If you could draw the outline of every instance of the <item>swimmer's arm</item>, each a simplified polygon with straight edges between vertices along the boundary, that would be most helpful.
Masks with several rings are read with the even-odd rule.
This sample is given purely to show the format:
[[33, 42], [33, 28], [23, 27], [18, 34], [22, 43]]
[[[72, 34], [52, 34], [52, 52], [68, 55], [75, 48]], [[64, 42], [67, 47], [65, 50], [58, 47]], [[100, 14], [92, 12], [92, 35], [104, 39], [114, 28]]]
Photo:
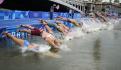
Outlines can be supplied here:
[[76, 20], [75, 20], [70, 23], [72, 23], [76, 26], [79, 27], [80, 26]]
[[49, 45], [50, 45], [54, 48], [60, 48], [53, 43], [55, 42], [48, 41]]
[[48, 33], [53, 33], [52, 29], [47, 25], [45, 25], [46, 30], [47, 28]]
[[66, 18], [63, 18], [65, 17], [58, 16], [57, 20], [58, 19], [59, 20], [68, 21], [70, 19]]
[[46, 29], [48, 33], [53, 33], [52, 29], [48, 26], [48, 22], [46, 21], [44, 21], [43, 24], [45, 25], [45, 29]]
[[69, 29], [66, 25], [62, 24], [65, 29], [69, 30]]

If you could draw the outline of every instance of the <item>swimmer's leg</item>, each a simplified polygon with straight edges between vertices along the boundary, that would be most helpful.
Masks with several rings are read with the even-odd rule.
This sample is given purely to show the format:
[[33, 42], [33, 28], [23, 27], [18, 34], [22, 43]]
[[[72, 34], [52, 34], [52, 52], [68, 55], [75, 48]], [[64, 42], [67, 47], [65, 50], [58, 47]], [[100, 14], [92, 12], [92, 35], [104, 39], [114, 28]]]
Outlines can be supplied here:
[[17, 38], [8, 33], [4, 33], [6, 32], [2, 33], [5, 35], [13, 41], [20, 46], [23, 46], [24, 42], [24, 40], [20, 39]]

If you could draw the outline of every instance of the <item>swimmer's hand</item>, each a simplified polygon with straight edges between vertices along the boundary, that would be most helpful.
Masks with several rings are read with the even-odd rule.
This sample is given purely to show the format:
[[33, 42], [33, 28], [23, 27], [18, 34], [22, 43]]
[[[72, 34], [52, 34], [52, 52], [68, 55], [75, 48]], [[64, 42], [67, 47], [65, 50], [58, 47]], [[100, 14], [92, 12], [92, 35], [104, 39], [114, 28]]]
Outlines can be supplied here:
[[45, 20], [39, 19], [40, 23], [45, 24], [43, 25], [47, 25], [47, 22]]
[[64, 18], [60, 16], [59, 16], [54, 19], [56, 20], [60, 20]]
[[3, 32], [2, 35], [6, 36], [10, 33], [7, 32]]

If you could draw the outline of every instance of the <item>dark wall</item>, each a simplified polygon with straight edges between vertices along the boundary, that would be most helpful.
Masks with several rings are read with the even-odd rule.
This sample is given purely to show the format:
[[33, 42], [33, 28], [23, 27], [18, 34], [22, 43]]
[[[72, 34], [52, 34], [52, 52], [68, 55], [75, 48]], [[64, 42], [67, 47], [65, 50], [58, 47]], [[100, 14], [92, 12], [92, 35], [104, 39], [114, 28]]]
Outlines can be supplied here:
[[[28, 11], [26, 10], [37, 11], [50, 11], [50, 7], [54, 4], [57, 4], [48, 0], [5, 0], [0, 6], [2, 8], [4, 8], [14, 10], [24, 10]], [[66, 9], [68, 8], [62, 5], [60, 5], [60, 9], [55, 11], [62, 12], [67, 12], [68, 10]]]

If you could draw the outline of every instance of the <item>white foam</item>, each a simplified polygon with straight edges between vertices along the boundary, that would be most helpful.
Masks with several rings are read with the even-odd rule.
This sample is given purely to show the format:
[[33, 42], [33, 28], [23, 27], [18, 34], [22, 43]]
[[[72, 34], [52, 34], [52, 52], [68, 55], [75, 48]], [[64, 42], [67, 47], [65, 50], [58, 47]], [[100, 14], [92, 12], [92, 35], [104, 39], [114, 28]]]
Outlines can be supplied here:
[[26, 52], [28, 48], [26, 47], [21, 47], [19, 48], [21, 53], [25, 53]]
[[61, 44], [63, 45], [59, 46], [59, 49], [63, 51], [71, 51], [71, 49], [65, 44]]
[[84, 33], [83, 33], [81, 28], [72, 28], [68, 34], [66, 35], [64, 39], [67, 41], [72, 39], [76, 37], [79, 37], [84, 36]]
[[27, 51], [29, 51], [39, 53], [43, 53], [49, 51], [51, 47], [49, 45], [43, 44], [36, 44], [39, 45], [35, 48], [22, 47], [20, 47], [21, 52], [24, 53]]
[[110, 30], [114, 28], [114, 24], [118, 24], [119, 22], [119, 20], [112, 19], [107, 22], [102, 22], [98, 19], [87, 18], [83, 18], [82, 17], [81, 22], [83, 22], [83, 24], [82, 28], [72, 28], [70, 31], [64, 38], [65, 41], [68, 41], [76, 37], [81, 37], [82, 36], [83, 37], [87, 32], [91, 33], [92, 32], [97, 32], [103, 30]]
[[49, 45], [45, 45], [41, 44], [42, 45], [38, 45], [40, 46], [36, 48], [35, 51], [37, 50], [39, 52], [45, 52], [49, 51], [51, 47]]
[[[84, 20], [82, 18], [82, 21], [84, 24], [82, 28], [86, 31], [89, 32], [96, 32], [101, 30], [102, 29], [113, 29], [112, 23], [113, 25], [114, 23], [114, 21], [104, 22], [102, 22], [97, 19], [96, 20], [92, 19]], [[93, 21], [92, 22], [92, 20], [93, 20]]]

